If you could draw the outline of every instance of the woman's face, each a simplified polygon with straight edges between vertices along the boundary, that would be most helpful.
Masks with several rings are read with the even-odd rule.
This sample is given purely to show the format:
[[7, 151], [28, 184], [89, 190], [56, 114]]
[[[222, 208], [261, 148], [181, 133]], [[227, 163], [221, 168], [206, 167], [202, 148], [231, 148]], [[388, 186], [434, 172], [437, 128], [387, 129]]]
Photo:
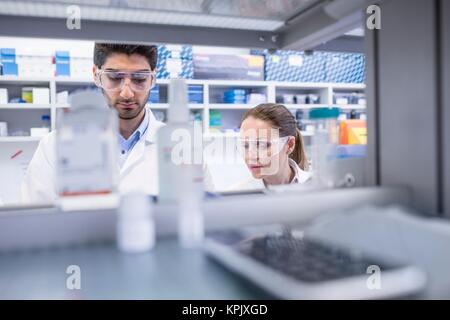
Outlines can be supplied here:
[[251, 117], [249, 117], [242, 122], [240, 132], [239, 147], [246, 163], [250, 171], [254, 178], [261, 179], [268, 176], [275, 175], [288, 163], [288, 157], [290, 152], [295, 144], [295, 137], [290, 137], [280, 138], [278, 129], [273, 128], [269, 122]]

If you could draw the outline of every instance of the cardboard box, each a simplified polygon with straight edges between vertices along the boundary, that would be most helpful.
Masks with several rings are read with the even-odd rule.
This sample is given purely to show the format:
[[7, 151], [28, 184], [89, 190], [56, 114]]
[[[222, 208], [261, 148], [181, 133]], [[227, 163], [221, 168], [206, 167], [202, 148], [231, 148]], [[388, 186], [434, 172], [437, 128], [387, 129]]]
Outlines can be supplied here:
[[364, 120], [350, 119], [352, 120], [345, 120], [340, 123], [340, 144], [346, 145], [349, 144], [363, 144], [363, 145], [367, 144], [367, 128], [366, 121]]
[[264, 80], [264, 58], [256, 55], [232, 55], [210, 54], [194, 54], [194, 79], [212, 79], [247, 80]]
[[310, 82], [325, 82], [325, 57], [322, 52], [314, 52], [310, 55], [303, 52], [287, 50], [279, 50], [272, 54], [271, 54], [266, 50], [264, 50], [265, 64], [265, 80], [270, 81]]
[[18, 55], [16, 58], [16, 62], [18, 65], [18, 75], [21, 77], [53, 77], [54, 75], [55, 66], [52, 62], [52, 57], [47, 55]]
[[193, 50], [192, 46], [188, 45], [159, 45], [157, 49], [158, 51], [158, 60], [163, 60], [171, 58], [180, 59], [192, 60], [193, 58]]
[[72, 78], [91, 79], [92, 79], [93, 58], [70, 57], [70, 75]]
[[339, 83], [365, 83], [365, 58], [363, 54], [349, 53], [339, 53], [325, 52], [326, 58], [326, 82]]
[[159, 61], [157, 67], [157, 78], [160, 79], [181, 78], [188, 79], [192, 79], [194, 76], [194, 69], [192, 60], [175, 58], [164, 59]]
[[32, 91], [32, 98], [33, 104], [49, 104], [50, 102], [50, 92], [49, 88], [33, 88]]

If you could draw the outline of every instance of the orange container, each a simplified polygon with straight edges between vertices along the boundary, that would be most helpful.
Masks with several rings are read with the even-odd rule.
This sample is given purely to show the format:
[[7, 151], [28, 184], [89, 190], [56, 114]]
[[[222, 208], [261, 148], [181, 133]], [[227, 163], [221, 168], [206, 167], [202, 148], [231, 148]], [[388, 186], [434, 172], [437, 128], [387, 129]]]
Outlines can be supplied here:
[[345, 120], [340, 122], [340, 144], [367, 144], [367, 127], [366, 120], [352, 119], [350, 120]]

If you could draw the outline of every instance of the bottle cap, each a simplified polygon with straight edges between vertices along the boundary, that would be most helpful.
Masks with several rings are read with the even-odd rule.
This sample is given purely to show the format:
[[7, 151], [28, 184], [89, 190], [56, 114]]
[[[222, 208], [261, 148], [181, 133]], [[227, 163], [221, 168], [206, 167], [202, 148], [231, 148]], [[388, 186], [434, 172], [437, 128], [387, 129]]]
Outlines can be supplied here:
[[309, 114], [309, 118], [312, 119], [323, 119], [338, 118], [338, 117], [340, 113], [340, 109], [336, 107], [325, 107], [321, 108], [314, 108], [310, 110]]

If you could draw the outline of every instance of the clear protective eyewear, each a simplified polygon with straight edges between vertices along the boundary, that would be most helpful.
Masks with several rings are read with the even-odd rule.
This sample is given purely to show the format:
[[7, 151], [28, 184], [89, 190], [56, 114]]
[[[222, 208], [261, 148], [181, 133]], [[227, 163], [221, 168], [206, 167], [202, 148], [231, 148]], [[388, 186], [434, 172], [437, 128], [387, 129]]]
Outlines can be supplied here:
[[102, 88], [106, 91], [119, 91], [123, 90], [125, 84], [127, 79], [129, 79], [128, 85], [132, 91], [139, 92], [146, 91], [150, 90], [156, 78], [155, 72], [149, 71], [143, 71], [129, 72], [121, 71], [99, 70], [96, 75], [96, 85]]
[[256, 155], [259, 157], [271, 157], [276, 155], [281, 152], [282, 149], [286, 144], [290, 136], [284, 136], [286, 137], [281, 137], [277, 139], [245, 139], [239, 138], [237, 143], [238, 150], [240, 154], [245, 155], [251, 154], [252, 155]]

